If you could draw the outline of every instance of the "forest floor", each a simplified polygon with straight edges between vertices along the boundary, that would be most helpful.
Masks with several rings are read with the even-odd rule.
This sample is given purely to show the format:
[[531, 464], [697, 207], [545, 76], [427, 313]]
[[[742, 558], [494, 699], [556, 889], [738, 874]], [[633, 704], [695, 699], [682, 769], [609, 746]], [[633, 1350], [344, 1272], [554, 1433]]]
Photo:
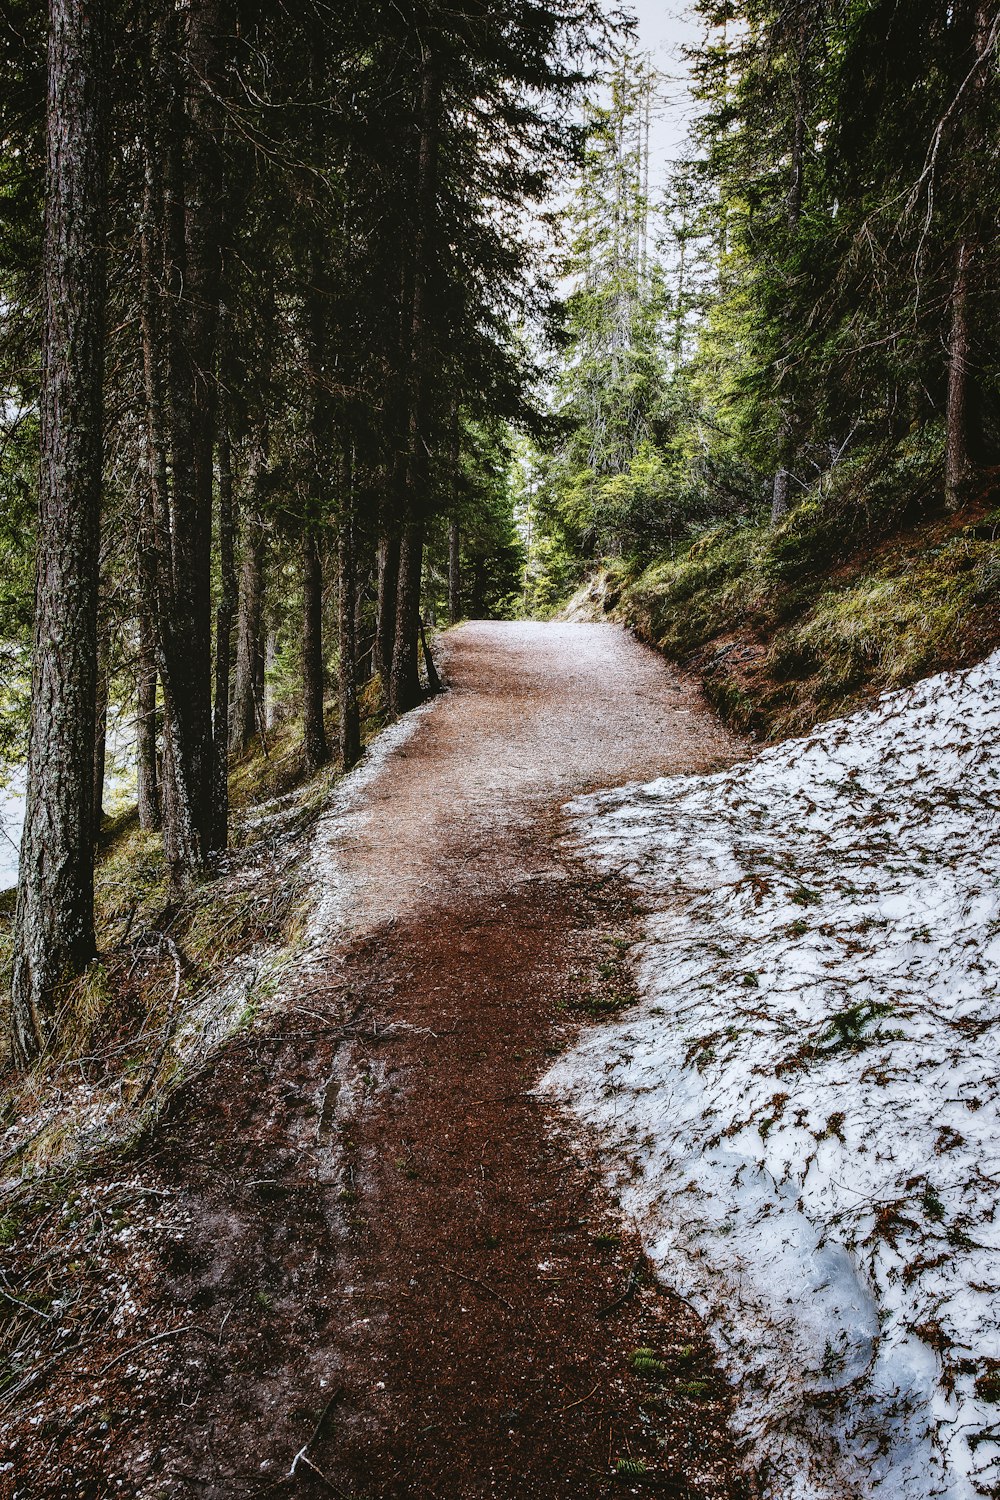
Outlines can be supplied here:
[[584, 1027], [633, 1001], [630, 955], [642, 918], [628, 887], [586, 871], [564, 842], [563, 802], [595, 788], [673, 772], [707, 772], [734, 761], [741, 747], [704, 706], [699, 691], [613, 625], [468, 624], [446, 637], [447, 693], [391, 731], [374, 761], [346, 780], [317, 832], [312, 855], [319, 889], [309, 961], [283, 997], [182, 1083], [130, 1154], [94, 1167], [72, 1197], [92, 1218], [109, 1202], [99, 1259], [82, 1246], [72, 1274], [111, 1286], [117, 1312], [98, 1326], [59, 1327], [57, 1301], [38, 1314], [46, 1357], [22, 1380], [17, 1401], [0, 1400], [6, 1461], [0, 1465], [0, 1496], [270, 1496], [585, 1497], [652, 1490], [684, 1500], [735, 1500], [752, 1495], [729, 1429], [730, 1395], [693, 1308], [657, 1281], [596, 1168], [535, 1085]]

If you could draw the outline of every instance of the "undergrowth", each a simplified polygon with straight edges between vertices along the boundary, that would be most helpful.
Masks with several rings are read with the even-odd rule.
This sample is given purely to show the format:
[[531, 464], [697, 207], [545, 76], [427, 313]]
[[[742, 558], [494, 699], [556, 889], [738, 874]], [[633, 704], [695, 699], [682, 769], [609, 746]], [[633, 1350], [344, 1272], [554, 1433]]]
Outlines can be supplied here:
[[[95, 903], [98, 957], [66, 991], [59, 1014], [58, 1046], [27, 1074], [14, 1072], [7, 1018], [0, 1033], [0, 1174], [31, 1179], [92, 1150], [99, 1136], [107, 1146], [132, 1135], [195, 1060], [254, 1015], [271, 985], [269, 966], [292, 948], [309, 911], [304, 836], [327, 802], [336, 774], [332, 766], [310, 781], [302, 776], [299, 727], [291, 722], [272, 732], [232, 766], [230, 781], [230, 848], [180, 901], [171, 897], [160, 833], [140, 829], [134, 808], [104, 822], [96, 864]], [[0, 986], [9, 991], [15, 891], [0, 892]], [[370, 734], [380, 723], [373, 715], [366, 727]]]
[[661, 560], [635, 574], [626, 563], [613, 564], [601, 585], [602, 605], [647, 642], [701, 674], [709, 698], [735, 728], [762, 738], [781, 738], [798, 733], [885, 690], [900, 687], [934, 671], [969, 664], [985, 656], [1000, 638], [1000, 511], [982, 502], [953, 517], [936, 515], [892, 527], [863, 510], [829, 507], [811, 499], [795, 508], [780, 527], [729, 523], [699, 537], [676, 560]]

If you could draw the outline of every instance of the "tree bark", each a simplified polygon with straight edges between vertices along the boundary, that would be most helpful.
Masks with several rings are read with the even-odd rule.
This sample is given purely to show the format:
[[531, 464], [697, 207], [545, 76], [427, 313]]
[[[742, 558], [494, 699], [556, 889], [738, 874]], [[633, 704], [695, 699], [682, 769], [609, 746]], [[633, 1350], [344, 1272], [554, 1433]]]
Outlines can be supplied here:
[[421, 83], [420, 132], [416, 187], [416, 232], [413, 260], [406, 431], [407, 443], [401, 512], [404, 516], [396, 600], [396, 620], [388, 699], [390, 712], [397, 715], [415, 706], [421, 697], [418, 662], [419, 611], [423, 552], [423, 508], [426, 504], [427, 466], [427, 331], [429, 269], [432, 256], [440, 123], [440, 77], [432, 48], [425, 50]]
[[221, 585], [216, 614], [215, 694], [213, 724], [215, 789], [213, 799], [213, 848], [224, 849], [228, 844], [228, 788], [229, 711], [233, 621], [238, 593], [236, 576], [234, 546], [234, 508], [231, 442], [227, 415], [223, 413], [219, 429], [218, 456], [219, 484], [219, 553]]
[[106, 8], [103, 1], [50, 0], [49, 16], [40, 483], [30, 735], [25, 819], [20, 862], [12, 985], [13, 1038], [16, 1057], [26, 1064], [55, 1039], [61, 986], [86, 964], [95, 950], [93, 899], [93, 760], [96, 699], [96, 647], [103, 442], [103, 369], [106, 293], [105, 231], [108, 161], [107, 147]]
[[193, 459], [190, 447], [190, 410], [184, 374], [184, 321], [181, 300], [186, 278], [184, 243], [184, 141], [186, 128], [174, 7], [163, 0], [148, 0], [147, 27], [149, 50], [144, 73], [142, 106], [144, 185], [140, 238], [141, 311], [147, 439], [147, 488], [140, 502], [139, 564], [144, 604], [153, 631], [158, 672], [163, 688], [163, 753], [160, 784], [164, 846], [173, 888], [178, 891], [201, 865], [203, 845], [195, 811], [196, 768], [189, 747], [191, 736], [186, 710], [191, 698], [192, 646], [184, 604], [185, 561]]
[[324, 671], [322, 641], [322, 565], [316, 529], [310, 524], [307, 528], [302, 550], [302, 571], [303, 603], [301, 660], [303, 722], [303, 753], [306, 771], [312, 775], [330, 760], [324, 720]]
[[964, 238], [958, 246], [952, 298], [948, 353], [948, 377], [946, 423], [946, 458], [945, 503], [948, 510], [953, 511], [959, 508], [968, 495], [972, 473], [969, 443], [969, 393], [971, 354], [971, 337], [969, 321], [969, 265], [973, 247]]
[[264, 580], [263, 564], [265, 537], [262, 518], [254, 506], [247, 509], [243, 528], [243, 551], [240, 577], [235, 678], [230, 735], [230, 749], [237, 754], [245, 752], [257, 732], [263, 729], [263, 694], [264, 660], [262, 632]]
[[389, 683], [389, 707], [392, 714], [398, 715], [408, 711], [421, 701], [418, 658], [419, 608], [423, 555], [423, 524], [418, 520], [410, 520], [404, 528], [401, 544], [397, 589], [396, 629]]
[[976, 380], [972, 309], [973, 285], [983, 234], [981, 187], [975, 175], [987, 142], [988, 57], [993, 8], [988, 0], [967, 0], [955, 10], [955, 22], [965, 30], [966, 49], [961, 61], [961, 70], [975, 68], [966, 123], [963, 131], [962, 152], [965, 162], [959, 211], [965, 226], [956, 248], [950, 310], [946, 428], [945, 505], [950, 512], [956, 510], [969, 498], [975, 475], [972, 435]]
[[[777, 527], [788, 511], [791, 476], [789, 469], [782, 464], [777, 470], [774, 476], [772, 492], [771, 525], [772, 529]], [[778, 438], [779, 448], [783, 454], [791, 443], [791, 427], [787, 414], [783, 413]]]
[[374, 668], [381, 681], [383, 695], [387, 700], [395, 638], [400, 539], [398, 531], [391, 529], [383, 532], [378, 545], [378, 589], [376, 635], [374, 650]]
[[156, 748], [156, 693], [157, 679], [154, 638], [151, 622], [145, 606], [141, 603], [139, 615], [139, 640], [136, 687], [137, 710], [136, 733], [137, 759], [137, 792], [139, 825], [144, 830], [154, 830], [160, 828], [160, 816]]
[[[789, 237], [792, 242], [798, 236], [803, 200], [805, 151], [805, 82], [806, 24], [803, 17], [800, 21], [794, 91], [794, 109], [791, 175], [786, 201], [786, 217]], [[791, 480], [790, 464], [793, 460], [795, 422], [787, 402], [782, 409], [778, 435], [779, 465], [774, 476], [772, 491], [771, 526], [776, 528], [788, 512]]]
[[[224, 6], [219, 0], [193, 0], [182, 13], [167, 4], [157, 14], [159, 91], [153, 96], [146, 146], [157, 162], [167, 162], [162, 215], [169, 337], [164, 411], [170, 458], [169, 526], [170, 608], [161, 597], [157, 624], [165, 713], [164, 778], [169, 774], [175, 785], [163, 794], [164, 841], [174, 889], [180, 890], [200, 872], [213, 839], [214, 764], [211, 629], [212, 465], [216, 414], [216, 356], [221, 260], [222, 184], [215, 136], [222, 75]], [[184, 88], [181, 83], [175, 16], [186, 19]]]
[[450, 523], [449, 532], [448, 600], [449, 625], [455, 625], [461, 617], [461, 569], [460, 528], [457, 520], [453, 518]]
[[354, 765], [361, 755], [360, 718], [357, 685], [356, 579], [357, 575], [355, 541], [355, 502], [351, 465], [345, 456], [338, 537], [338, 635], [339, 655], [338, 676], [339, 746], [342, 765], [345, 770]]
[[107, 725], [109, 701], [109, 665], [110, 643], [106, 620], [102, 624], [99, 607], [97, 665], [97, 680], [93, 767], [92, 814], [92, 836], [96, 845], [99, 838], [104, 816], [103, 801], [107, 754]]

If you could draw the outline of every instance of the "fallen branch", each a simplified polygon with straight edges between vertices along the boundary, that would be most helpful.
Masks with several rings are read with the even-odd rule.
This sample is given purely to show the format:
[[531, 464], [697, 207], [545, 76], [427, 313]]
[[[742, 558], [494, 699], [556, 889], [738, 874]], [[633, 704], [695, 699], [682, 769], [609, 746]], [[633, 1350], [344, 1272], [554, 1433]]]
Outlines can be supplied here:
[[345, 1493], [322, 1473], [308, 1456], [308, 1451], [319, 1435], [333, 1406], [343, 1393], [343, 1385], [335, 1388], [328, 1400], [310, 1436], [293, 1458], [287, 1477], [294, 1478], [300, 1464], [304, 1465], [319, 1477], [330, 1489], [339, 1494]]
[[541, 1332], [538, 1323], [527, 1308], [519, 1308], [512, 1303], [487, 1283], [442, 1263], [435, 1263], [445, 1272], [472, 1285], [485, 1292], [503, 1305], [516, 1316], [525, 1315], [537, 1332]]
[[597, 1309], [595, 1316], [603, 1318], [622, 1307], [630, 1298], [638, 1285], [640, 1274], [645, 1262], [644, 1254], [640, 1252], [637, 1256], [627, 1279], [625, 1287], [620, 1295], [610, 1303], [601, 1308]]

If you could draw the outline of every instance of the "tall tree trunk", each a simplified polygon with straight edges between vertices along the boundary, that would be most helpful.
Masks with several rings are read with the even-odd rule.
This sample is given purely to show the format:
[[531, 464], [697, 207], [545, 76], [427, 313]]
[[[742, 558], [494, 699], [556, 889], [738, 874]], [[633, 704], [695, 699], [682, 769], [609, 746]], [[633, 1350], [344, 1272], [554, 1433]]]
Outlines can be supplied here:
[[[772, 490], [771, 524], [772, 529], [777, 527], [788, 511], [791, 480], [790, 470], [782, 464], [775, 472]], [[779, 451], [784, 455], [790, 446], [792, 434], [791, 422], [787, 412], [783, 411], [779, 428], [778, 441]]]
[[[165, 410], [170, 452], [169, 540], [171, 608], [159, 610], [157, 621], [165, 712], [164, 775], [170, 774], [175, 785], [163, 795], [164, 839], [173, 887], [180, 890], [201, 868], [213, 834], [214, 753], [211, 691], [212, 677], [211, 622], [212, 461], [216, 412], [215, 371], [220, 278], [222, 185], [215, 136], [222, 75], [222, 33], [227, 11], [220, 0], [195, 0], [180, 13], [167, 3], [158, 15], [163, 86], [154, 106], [147, 137], [158, 159], [168, 164], [163, 212], [169, 332]], [[174, 29], [175, 15], [186, 20], [184, 89]]]
[[252, 504], [245, 513], [240, 576], [235, 677], [230, 734], [230, 748], [237, 754], [245, 752], [257, 732], [264, 729], [263, 695], [264, 659], [262, 630], [263, 616], [265, 534], [261, 515]]
[[402, 513], [405, 517], [401, 543], [393, 656], [389, 680], [389, 711], [400, 715], [421, 700], [418, 660], [419, 605], [423, 555], [423, 512], [427, 498], [427, 358], [428, 273], [432, 256], [440, 124], [440, 80], [435, 54], [429, 46], [424, 55], [421, 88], [421, 120], [416, 189], [416, 232], [413, 258], [407, 403], [407, 440]]
[[220, 423], [218, 449], [219, 489], [219, 553], [221, 585], [216, 614], [215, 698], [213, 727], [215, 792], [213, 798], [213, 848], [224, 849], [228, 841], [228, 767], [230, 683], [233, 617], [236, 609], [237, 591], [234, 545], [234, 508], [231, 442], [227, 413], [223, 412]]
[[190, 124], [186, 187], [185, 241], [188, 371], [190, 381], [193, 500], [189, 582], [194, 670], [191, 675], [193, 739], [197, 747], [196, 813], [204, 849], [218, 845], [220, 811], [214, 803], [221, 784], [213, 772], [216, 760], [211, 697], [211, 588], [214, 455], [217, 425], [218, 385], [217, 378], [221, 288], [223, 227], [227, 221], [224, 180], [218, 143], [218, 102], [223, 76], [223, 31], [229, 15], [225, 0], [189, 0], [187, 44], [188, 75], [194, 80], [188, 106]]
[[959, 508], [968, 495], [972, 473], [969, 439], [969, 396], [971, 353], [971, 339], [969, 319], [969, 267], [972, 250], [969, 240], [960, 241], [956, 255], [956, 269], [952, 295], [950, 328], [948, 346], [948, 376], [946, 426], [946, 467], [945, 492], [946, 508], [953, 511]]
[[455, 625], [461, 617], [461, 563], [460, 530], [457, 519], [452, 518], [449, 529], [448, 601], [449, 624]]
[[163, 751], [159, 783], [161, 824], [172, 885], [178, 890], [200, 866], [203, 848], [195, 814], [195, 770], [189, 750], [185, 707], [188, 701], [192, 650], [186, 615], [175, 581], [185, 578], [184, 558], [191, 483], [190, 408], [184, 372], [182, 295], [186, 280], [184, 245], [184, 145], [186, 121], [178, 55], [177, 12], [168, 0], [147, 0], [146, 32], [149, 50], [143, 77], [142, 99], [144, 187], [140, 235], [141, 319], [146, 410], [147, 486], [139, 505], [139, 561], [143, 606], [154, 637], [156, 666], [163, 687]]
[[964, 164], [962, 200], [958, 207], [965, 225], [955, 253], [948, 341], [948, 385], [947, 389], [945, 502], [947, 510], [956, 511], [969, 497], [975, 475], [972, 447], [973, 414], [976, 392], [976, 376], [971, 305], [978, 259], [984, 231], [981, 204], [981, 186], [976, 175], [988, 140], [988, 107], [990, 72], [990, 39], [995, 9], [990, 0], [963, 0], [954, 10], [955, 24], [963, 28], [965, 49], [961, 56], [960, 72], [972, 71], [971, 95], [961, 142]]
[[96, 697], [96, 646], [103, 441], [103, 370], [106, 296], [105, 231], [107, 168], [106, 6], [102, 1], [50, 0], [49, 17], [40, 484], [30, 734], [25, 818], [20, 861], [12, 985], [13, 1040], [17, 1058], [26, 1064], [55, 1038], [60, 986], [86, 964], [95, 949], [93, 898], [93, 758]]
[[278, 705], [271, 675], [276, 667], [278, 652], [278, 636], [276, 630], [270, 628], [266, 632], [259, 701], [263, 708], [263, 728], [272, 729], [278, 721]]
[[[330, 759], [324, 717], [323, 586], [320, 528], [329, 514], [331, 458], [333, 445], [332, 402], [328, 376], [330, 283], [327, 242], [318, 213], [314, 212], [307, 250], [305, 295], [303, 307], [309, 398], [310, 483], [303, 520], [302, 555], [303, 609], [301, 647], [301, 671], [304, 759], [307, 772], [314, 773]], [[317, 95], [326, 82], [326, 39], [322, 28], [314, 29], [309, 82]], [[315, 114], [311, 145], [317, 161], [323, 155], [322, 116]]]
[[377, 561], [378, 579], [376, 634], [374, 649], [374, 668], [381, 681], [383, 695], [387, 700], [395, 638], [398, 579], [399, 571], [400, 537], [397, 529], [384, 531], [379, 541]]
[[104, 817], [103, 802], [107, 754], [107, 728], [109, 701], [109, 666], [110, 644], [107, 621], [101, 621], [99, 605], [97, 668], [97, 681], [93, 764], [92, 833], [95, 845], [99, 837]]
[[[791, 174], [786, 201], [786, 215], [789, 237], [792, 242], [797, 237], [801, 218], [804, 183], [805, 149], [805, 60], [807, 41], [805, 20], [801, 19], [794, 89], [794, 110]], [[782, 405], [778, 435], [779, 464], [774, 476], [772, 491], [771, 525], [777, 527], [788, 511], [792, 476], [790, 466], [794, 459], [795, 419], [787, 399]]]
[[[461, 615], [461, 536], [457, 514], [452, 514], [449, 527], [448, 582], [448, 609], [449, 625], [456, 625]], [[459, 494], [461, 445], [459, 413], [457, 403], [453, 405], [452, 416], [451, 451], [451, 483], [453, 502], [457, 507]]]
[[411, 519], [404, 528], [401, 544], [397, 591], [396, 632], [389, 686], [389, 707], [393, 714], [401, 714], [416, 706], [421, 701], [418, 655], [419, 611], [423, 553], [423, 525], [421, 521]]
[[356, 581], [357, 573], [355, 542], [355, 502], [352, 467], [345, 453], [338, 538], [338, 614], [339, 658], [338, 675], [339, 743], [341, 762], [345, 770], [354, 765], [360, 756], [360, 718], [357, 685]]
[[308, 525], [302, 549], [303, 614], [302, 621], [301, 665], [303, 720], [303, 752], [307, 772], [313, 774], [330, 759], [324, 720], [324, 674], [322, 640], [322, 565], [316, 528]]
[[139, 639], [136, 684], [137, 718], [136, 726], [138, 815], [140, 827], [144, 830], [154, 830], [160, 827], [160, 815], [156, 747], [156, 693], [157, 679], [154, 636], [149, 614], [144, 604], [140, 604], [139, 619]]

